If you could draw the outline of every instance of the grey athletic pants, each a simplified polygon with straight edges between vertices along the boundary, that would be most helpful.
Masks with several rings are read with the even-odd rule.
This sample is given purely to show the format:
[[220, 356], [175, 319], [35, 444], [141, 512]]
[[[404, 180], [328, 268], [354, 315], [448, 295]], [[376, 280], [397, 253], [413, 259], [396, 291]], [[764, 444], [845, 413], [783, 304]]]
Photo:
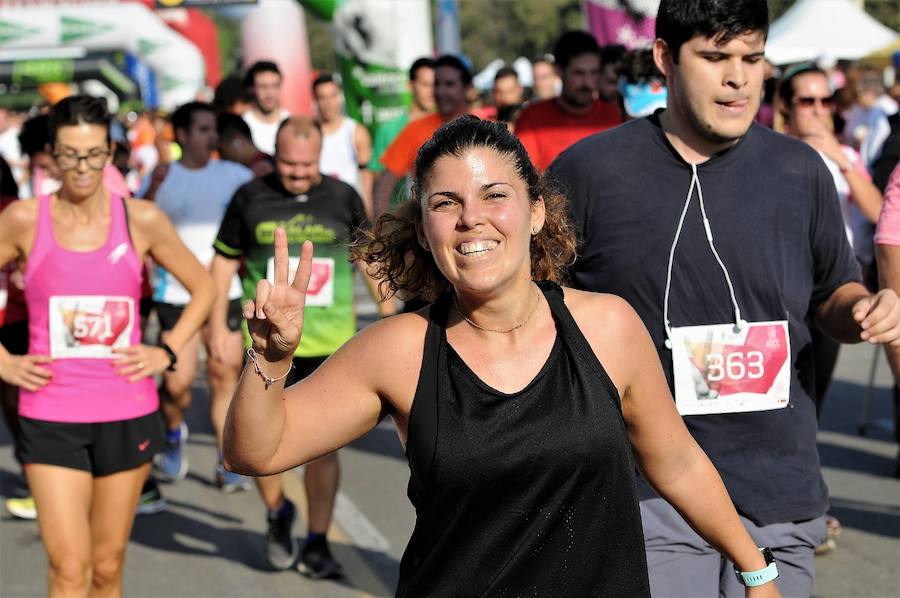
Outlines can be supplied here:
[[[657, 598], [744, 598], [744, 587], [737, 582], [732, 565], [692, 530], [674, 508], [661, 498], [654, 498], [640, 503], [652, 597]], [[780, 573], [776, 582], [784, 598], [809, 598], [812, 592], [815, 570], [813, 550], [826, 539], [825, 515], [808, 521], [758, 526], [744, 516], [740, 518], [758, 546], [771, 547]]]

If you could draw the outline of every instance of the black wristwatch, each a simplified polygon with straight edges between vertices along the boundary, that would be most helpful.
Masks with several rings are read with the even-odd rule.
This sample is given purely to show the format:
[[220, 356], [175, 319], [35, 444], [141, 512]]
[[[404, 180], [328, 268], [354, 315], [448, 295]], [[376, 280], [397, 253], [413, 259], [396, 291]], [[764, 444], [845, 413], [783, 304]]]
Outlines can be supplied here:
[[177, 356], [170, 346], [165, 343], [160, 343], [161, 348], [166, 352], [170, 360], [170, 364], [167, 368], [167, 371], [176, 371]]

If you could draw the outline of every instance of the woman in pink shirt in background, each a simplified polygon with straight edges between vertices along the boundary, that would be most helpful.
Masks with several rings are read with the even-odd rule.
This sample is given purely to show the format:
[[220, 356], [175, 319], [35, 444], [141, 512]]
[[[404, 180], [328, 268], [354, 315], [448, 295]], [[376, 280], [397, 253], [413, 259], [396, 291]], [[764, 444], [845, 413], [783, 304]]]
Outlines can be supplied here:
[[[154, 204], [116, 196], [103, 185], [103, 171], [110, 161], [109, 115], [104, 100], [75, 95], [56, 104], [50, 116], [53, 159], [62, 176], [59, 192], [12, 204], [0, 214], [0, 264], [16, 260], [24, 263], [25, 297], [29, 315], [29, 354], [16, 357], [0, 346], [0, 379], [21, 388], [19, 405], [23, 459], [29, 486], [36, 502], [40, 534], [49, 560], [48, 595], [120, 595], [124, 556], [140, 492], [152, 458], [163, 442], [154, 375], [175, 366], [177, 351], [199, 329], [209, 310], [215, 293], [209, 275], [182, 243], [168, 219]], [[170, 346], [154, 347], [142, 344], [138, 308], [141, 296], [142, 262], [147, 254], [170, 271], [192, 292], [192, 300], [168, 340]]]
[[[891, 172], [884, 191], [884, 200], [875, 235], [876, 253], [879, 275], [879, 287], [900, 290], [900, 163], [898, 163]], [[896, 381], [900, 381], [900, 347], [886, 346], [886, 352]], [[898, 382], [895, 381], [894, 394], [895, 440], [900, 442], [900, 392], [898, 392]], [[895, 477], [900, 478], [900, 451], [895, 462]]]

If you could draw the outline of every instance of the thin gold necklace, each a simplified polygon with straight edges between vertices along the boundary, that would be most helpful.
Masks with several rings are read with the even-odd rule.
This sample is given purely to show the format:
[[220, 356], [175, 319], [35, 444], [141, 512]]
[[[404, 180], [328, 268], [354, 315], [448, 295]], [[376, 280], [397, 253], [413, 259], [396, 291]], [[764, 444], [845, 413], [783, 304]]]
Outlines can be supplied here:
[[481, 326], [474, 322], [465, 315], [460, 308], [457, 295], [454, 292], [454, 306], [456, 310], [463, 319], [474, 328], [485, 331], [497, 333], [510, 333], [522, 327], [528, 323], [535, 311], [540, 301], [540, 293], [537, 294], [534, 304], [525, 320], [508, 329], [504, 330], [494, 329]]

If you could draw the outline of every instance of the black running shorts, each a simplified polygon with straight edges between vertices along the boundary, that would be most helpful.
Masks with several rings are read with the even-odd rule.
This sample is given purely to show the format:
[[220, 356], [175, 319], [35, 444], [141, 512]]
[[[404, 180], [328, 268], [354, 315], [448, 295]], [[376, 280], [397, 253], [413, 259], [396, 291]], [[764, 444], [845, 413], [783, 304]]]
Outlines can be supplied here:
[[[169, 331], [173, 329], [179, 318], [184, 310], [185, 306], [156, 302], [153, 307], [156, 312], [160, 325], [161, 331]], [[229, 301], [226, 321], [229, 329], [233, 332], [240, 331], [243, 319], [241, 299], [234, 299]]]
[[7, 351], [14, 355], [25, 355], [28, 351], [29, 339], [28, 320], [21, 320], [17, 322], [4, 325], [0, 328], [0, 342]]
[[291, 370], [286, 379], [285, 387], [289, 386], [307, 377], [321, 365], [327, 358], [327, 356], [323, 357], [312, 357], [308, 358], [302, 357], [294, 357], [292, 361], [294, 367]]
[[24, 464], [47, 464], [86, 471], [97, 477], [133, 469], [150, 461], [155, 454], [163, 451], [164, 441], [163, 423], [159, 411], [135, 419], [98, 423], [81, 423], [53, 422], [20, 417], [22, 432], [22, 456]]

